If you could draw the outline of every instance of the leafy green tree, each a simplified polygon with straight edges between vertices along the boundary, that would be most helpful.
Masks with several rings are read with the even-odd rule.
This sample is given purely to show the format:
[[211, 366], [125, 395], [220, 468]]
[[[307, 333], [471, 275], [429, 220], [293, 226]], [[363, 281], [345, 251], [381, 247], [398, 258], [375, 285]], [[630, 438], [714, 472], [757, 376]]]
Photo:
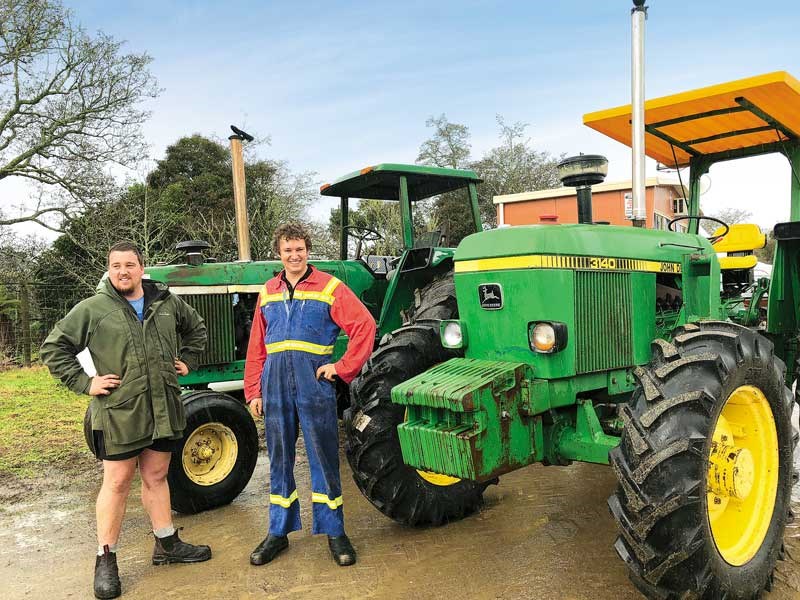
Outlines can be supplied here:
[[[394, 256], [399, 255], [403, 247], [402, 232], [402, 221], [398, 202], [366, 199], [359, 202], [358, 206], [355, 210], [351, 209], [348, 215], [348, 225], [370, 229], [378, 233], [380, 239], [374, 240], [365, 240], [359, 245], [359, 238], [364, 232], [352, 229], [348, 237], [349, 241], [348, 258], [354, 258], [360, 251], [360, 256], [371, 254]], [[340, 234], [341, 218], [340, 208], [332, 208], [328, 229], [331, 238], [338, 242]]]
[[775, 240], [772, 230], [766, 233], [767, 239], [766, 244], [763, 248], [754, 250], [754, 252], [760, 262], [772, 265], [774, 258], [776, 243], [776, 238]]
[[[420, 164], [447, 168], [462, 169], [470, 169], [471, 142], [469, 130], [467, 126], [449, 121], [444, 113], [437, 117], [430, 117], [426, 122], [426, 126], [434, 130], [430, 138], [421, 144], [416, 162]], [[466, 208], [468, 200], [465, 192], [462, 190], [443, 194], [430, 202], [430, 218], [428, 226], [431, 231], [437, 229], [447, 236], [448, 245], [456, 246], [467, 234], [474, 233], [474, 225]]]
[[[164, 158], [158, 162], [144, 183], [134, 183], [68, 223], [63, 233], [39, 259], [36, 277], [57, 287], [59, 298], [66, 299], [68, 307], [92, 293], [105, 269], [107, 249], [115, 242], [124, 239], [134, 241], [142, 250], [146, 264], [170, 263], [182, 260], [182, 254], [174, 249], [178, 242], [190, 239], [202, 239], [210, 243], [209, 255], [221, 260], [234, 260], [237, 256], [230, 155], [225, 146], [197, 135], [180, 139], [168, 148]], [[272, 232], [279, 223], [289, 220], [304, 220], [306, 208], [316, 196], [311, 173], [292, 173], [283, 161], [256, 160], [246, 164], [247, 196], [253, 256], [258, 260], [270, 257]], [[63, 306], [53, 301], [52, 306], [63, 315]]]

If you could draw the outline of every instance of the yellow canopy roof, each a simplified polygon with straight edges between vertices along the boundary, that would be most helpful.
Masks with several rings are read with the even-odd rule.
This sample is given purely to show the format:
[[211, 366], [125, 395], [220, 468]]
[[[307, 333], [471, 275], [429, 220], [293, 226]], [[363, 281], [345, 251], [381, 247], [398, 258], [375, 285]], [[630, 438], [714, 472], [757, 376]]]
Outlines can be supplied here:
[[[649, 100], [645, 104], [645, 141], [646, 155], [666, 165], [674, 166], [673, 149], [679, 165], [686, 165], [692, 155], [711, 154], [761, 145], [797, 137], [800, 132], [800, 82], [784, 70]], [[626, 145], [631, 146], [631, 104], [584, 115], [584, 124]]]

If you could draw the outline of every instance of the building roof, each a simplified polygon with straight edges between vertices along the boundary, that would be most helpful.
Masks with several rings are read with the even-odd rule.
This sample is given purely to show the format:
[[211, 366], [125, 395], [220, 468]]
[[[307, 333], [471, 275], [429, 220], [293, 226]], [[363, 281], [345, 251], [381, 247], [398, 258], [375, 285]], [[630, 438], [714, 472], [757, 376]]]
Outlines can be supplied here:
[[[562, 187], [557, 188], [512, 194], [494, 196], [493, 201], [494, 204], [520, 202], [556, 198], [576, 195], [576, 191], [574, 187]], [[592, 186], [592, 192], [595, 193], [615, 191], [630, 190], [632, 185], [630, 180], [599, 184]], [[651, 187], [662, 186], [675, 188], [676, 192], [682, 195], [679, 182], [671, 179], [667, 179], [659, 177], [646, 178], [645, 187]]]
[[[764, 150], [761, 146], [797, 138], [800, 133], [800, 82], [784, 70], [706, 87], [649, 100], [645, 104], [645, 155], [671, 167], [688, 164], [691, 157], [739, 151], [756, 154], [775, 150]], [[631, 104], [584, 115], [584, 124], [626, 145], [631, 146]]]

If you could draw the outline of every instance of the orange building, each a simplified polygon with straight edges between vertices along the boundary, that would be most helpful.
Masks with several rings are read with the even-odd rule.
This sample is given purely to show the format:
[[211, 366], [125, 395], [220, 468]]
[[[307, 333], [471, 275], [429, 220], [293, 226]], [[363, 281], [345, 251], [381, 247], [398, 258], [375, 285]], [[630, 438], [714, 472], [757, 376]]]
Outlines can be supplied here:
[[[577, 197], [575, 187], [562, 187], [531, 192], [495, 196], [493, 201], [497, 208], [497, 225], [517, 225], [536, 224], [544, 222], [578, 223]], [[678, 182], [657, 177], [646, 178], [646, 228], [666, 229], [669, 220], [686, 213], [686, 202]], [[604, 221], [615, 225], [632, 226], [632, 221], [625, 215], [630, 213], [632, 206], [631, 181], [598, 184], [592, 187], [592, 213], [594, 221]], [[679, 230], [685, 230], [688, 222], [684, 221], [676, 224]]]

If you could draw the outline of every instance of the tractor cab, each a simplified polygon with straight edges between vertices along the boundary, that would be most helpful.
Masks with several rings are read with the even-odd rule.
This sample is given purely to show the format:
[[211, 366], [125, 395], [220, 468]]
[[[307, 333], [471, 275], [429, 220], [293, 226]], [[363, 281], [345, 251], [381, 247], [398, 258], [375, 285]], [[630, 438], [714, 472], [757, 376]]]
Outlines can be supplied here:
[[[469, 215], [476, 232], [482, 230], [478, 206], [477, 185], [481, 181], [473, 171], [413, 165], [382, 163], [355, 171], [320, 187], [320, 194], [324, 196], [339, 197], [341, 210], [340, 260], [347, 260], [352, 239], [355, 243], [355, 259], [367, 265], [375, 276], [388, 281], [384, 303], [378, 319], [379, 331], [396, 329], [407, 319], [407, 307], [413, 303], [415, 290], [421, 289], [434, 277], [452, 269], [452, 251], [446, 231], [414, 232], [414, 208], [417, 202], [446, 193], [465, 190], [465, 210]], [[402, 236], [402, 248], [400, 256], [360, 255], [368, 243], [379, 239], [380, 233], [372, 229], [349, 223], [349, 205], [351, 199], [365, 199], [398, 202], [401, 216]]]

